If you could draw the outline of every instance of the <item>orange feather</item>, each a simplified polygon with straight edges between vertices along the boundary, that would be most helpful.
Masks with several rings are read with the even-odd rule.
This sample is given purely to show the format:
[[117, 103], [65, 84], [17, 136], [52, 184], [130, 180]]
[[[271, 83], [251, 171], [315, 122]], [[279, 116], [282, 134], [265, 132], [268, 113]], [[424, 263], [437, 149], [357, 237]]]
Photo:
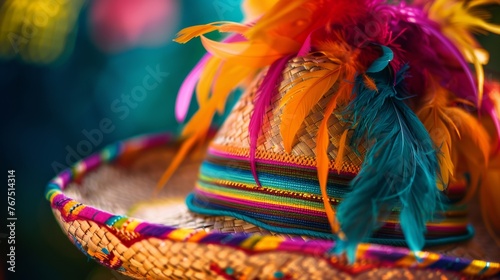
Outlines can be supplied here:
[[457, 158], [460, 165], [456, 167], [458, 172], [464, 173], [468, 173], [470, 177], [470, 185], [466, 195], [463, 200], [463, 202], [469, 201], [475, 193], [482, 179], [488, 166], [489, 156], [491, 150], [489, 134], [476, 118], [459, 108], [449, 108], [447, 114], [454, 122], [460, 134], [455, 136], [453, 140], [454, 146], [457, 147], [453, 149], [454, 157]]
[[363, 76], [364, 82], [366, 87], [370, 89], [378, 92], [377, 86], [376, 85], [373, 79], [368, 76], [365, 73]]
[[327, 192], [327, 181], [329, 169], [330, 160], [328, 158], [328, 154], [327, 150], [329, 142], [328, 120], [333, 112], [337, 105], [337, 101], [338, 95], [334, 95], [330, 100], [325, 111], [325, 116], [322, 121], [319, 128], [317, 136], [316, 154], [317, 160], [317, 172], [322, 196], [326, 214], [331, 228], [334, 233], [338, 233], [340, 229], [339, 224], [335, 216], [335, 212], [330, 203], [329, 198]]
[[213, 89], [212, 98], [215, 98], [219, 100], [217, 103], [216, 107], [220, 115], [223, 113], [225, 107], [226, 101], [230, 93], [236, 88], [248, 77], [253, 75], [257, 70], [255, 68], [247, 67], [246, 65], [237, 63], [231, 63], [230, 61], [226, 61], [221, 65], [219, 69], [212, 88]]
[[300, 48], [300, 44], [290, 39], [282, 37], [279, 39], [282, 40], [281, 44], [270, 45], [269, 42], [257, 42], [251, 41], [228, 43], [223, 43], [211, 40], [203, 36], [200, 36], [202, 44], [208, 52], [217, 57], [227, 60], [231, 60], [235, 63], [245, 64], [248, 67], [258, 68], [267, 66], [276, 60], [284, 56], [297, 52]]
[[187, 155], [191, 150], [200, 139], [200, 134], [198, 133], [191, 136], [185, 141], [184, 141], [179, 150], [176, 154], [174, 158], [166, 170], [162, 175], [156, 186], [154, 193], [157, 194], [165, 185], [169, 180], [173, 174], [178, 168]]
[[304, 3], [308, 2], [308, 0], [296, 0], [292, 1], [286, 0], [280, 0], [269, 10], [262, 16], [253, 28], [248, 31], [246, 35], [250, 38], [255, 38], [257, 37], [264, 38], [277, 31], [289, 31], [293, 30], [290, 28], [283, 30], [285, 27], [294, 26], [296, 31], [298, 26], [295, 23], [303, 19], [310, 21], [311, 17], [304, 15]]
[[211, 89], [212, 84], [217, 74], [217, 72], [222, 62], [220, 58], [215, 57], [211, 57], [208, 61], [201, 73], [200, 78], [197, 84], [196, 90], [196, 94], [198, 103], [201, 106], [208, 101], [210, 95]]
[[203, 35], [217, 30], [221, 32], [230, 32], [242, 34], [246, 32], [250, 28], [243, 24], [231, 22], [226, 22], [220, 21], [222, 22], [214, 22], [209, 24], [199, 25], [189, 27], [185, 28], [178, 32], [177, 37], [173, 40], [178, 43], [185, 43], [196, 37], [202, 36]]
[[[338, 80], [340, 73], [340, 68], [332, 71], [327, 71], [328, 73], [324, 75], [315, 75], [313, 71], [308, 75], [303, 76], [304, 80], [293, 88], [293, 95], [283, 108], [282, 117], [280, 125], [280, 132], [282, 137], [285, 150], [289, 153], [292, 149], [293, 141], [305, 118], [309, 113], [310, 111], [319, 101], [332, 87]], [[315, 72], [320, 72], [320, 70]]]
[[492, 161], [481, 185], [481, 188], [479, 192], [479, 202], [481, 209], [483, 219], [488, 231], [495, 241], [498, 247], [500, 244], [500, 202], [500, 190], [499, 186], [500, 178], [500, 156], [496, 156]]
[[422, 107], [417, 114], [429, 133], [434, 143], [439, 150], [438, 157], [440, 168], [440, 175], [436, 183], [439, 190], [445, 190], [453, 176], [454, 170], [454, 166], [451, 155], [452, 149], [452, 133], [456, 133], [458, 135], [459, 132], [453, 121], [447, 114], [446, 108], [447, 104], [446, 96], [447, 92], [441, 88], [435, 88], [435, 95], [432, 101]]

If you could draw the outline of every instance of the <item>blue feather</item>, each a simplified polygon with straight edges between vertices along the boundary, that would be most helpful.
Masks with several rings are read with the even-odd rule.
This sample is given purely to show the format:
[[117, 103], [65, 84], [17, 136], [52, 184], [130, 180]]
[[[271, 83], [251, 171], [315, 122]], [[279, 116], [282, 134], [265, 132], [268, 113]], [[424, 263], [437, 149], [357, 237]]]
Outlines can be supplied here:
[[378, 91], [367, 88], [361, 75], [357, 76], [355, 87], [356, 96], [346, 110], [351, 113], [354, 131], [350, 145], [355, 148], [364, 142], [369, 146], [359, 173], [351, 183], [352, 191], [344, 199], [337, 210], [337, 218], [347, 239], [339, 241], [335, 251], [339, 253], [346, 251], [350, 262], [354, 262], [357, 245], [368, 238], [380, 225], [380, 220], [396, 207], [400, 207], [400, 221], [407, 245], [414, 251], [421, 250], [425, 242], [426, 222], [431, 219], [438, 203], [439, 191], [436, 187], [436, 178], [439, 168], [435, 147], [427, 131], [416, 115], [403, 101], [409, 97], [403, 86], [404, 74], [409, 67], [405, 66], [394, 77], [389, 66], [379, 72], [366, 74], [375, 81]]

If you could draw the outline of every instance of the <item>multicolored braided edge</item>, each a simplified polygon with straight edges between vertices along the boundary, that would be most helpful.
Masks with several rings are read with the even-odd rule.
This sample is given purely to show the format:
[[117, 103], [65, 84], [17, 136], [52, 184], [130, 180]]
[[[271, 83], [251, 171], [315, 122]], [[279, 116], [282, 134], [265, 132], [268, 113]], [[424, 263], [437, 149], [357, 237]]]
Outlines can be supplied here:
[[[332, 249], [335, 245], [335, 241], [315, 240], [296, 240], [288, 238], [268, 235], [264, 236], [240, 233], [233, 234], [214, 232], [206, 232], [201, 230], [178, 228], [160, 224], [156, 224], [130, 217], [116, 215], [82, 204], [65, 195], [62, 191], [72, 182], [81, 180], [84, 175], [104, 164], [114, 162], [128, 154], [167, 144], [173, 142], [174, 138], [166, 134], [157, 134], [142, 136], [108, 146], [99, 153], [94, 154], [78, 162], [70, 169], [63, 171], [48, 183], [46, 194], [46, 199], [50, 201], [52, 208], [60, 213], [65, 221], [80, 220], [91, 221], [113, 232], [125, 232], [128, 240], [122, 240], [125, 245], [132, 246], [135, 242], [149, 238], [155, 238], [177, 242], [188, 242], [229, 247], [242, 251], [248, 254], [254, 254], [275, 251], [289, 252], [312, 256], [323, 259], [336, 268], [352, 274], [363, 272], [375, 267], [402, 267], [424, 269], [433, 269], [451, 271], [466, 275], [485, 277], [500, 276], [500, 263], [452, 257], [430, 252], [419, 252], [415, 255], [409, 249], [373, 244], [362, 244], [358, 247], [357, 260], [365, 260], [362, 264], [348, 265], [344, 257], [340, 257], [332, 253]], [[111, 264], [107, 265], [102, 262], [102, 256], [85, 254], [112, 269], [124, 269]]]

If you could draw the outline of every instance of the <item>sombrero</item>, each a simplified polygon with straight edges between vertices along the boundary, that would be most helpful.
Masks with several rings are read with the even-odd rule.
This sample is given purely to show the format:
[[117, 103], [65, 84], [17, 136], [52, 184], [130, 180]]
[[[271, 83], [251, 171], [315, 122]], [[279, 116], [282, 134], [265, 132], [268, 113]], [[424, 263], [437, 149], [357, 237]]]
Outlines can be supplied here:
[[[484, 80], [485, 51], [480, 48], [467, 31], [483, 29], [500, 33], [500, 27], [486, 23], [475, 9], [489, 1], [468, 2], [443, 0], [411, 5], [362, 0], [315, 1], [277, 1], [271, 8], [247, 2], [260, 17], [248, 24], [222, 22], [185, 28], [176, 40], [182, 43], [199, 36], [208, 52], [188, 76], [181, 87], [176, 108], [176, 117], [183, 122], [194, 88], [200, 108], [185, 126], [182, 143], [167, 135], [148, 135], [115, 144], [81, 161], [52, 180], [46, 192], [56, 218], [71, 241], [87, 256], [112, 269], [137, 279], [325, 279], [348, 278], [370, 279], [500, 277], [499, 209], [500, 157], [498, 150], [500, 91], [497, 83]], [[187, 155], [196, 145], [203, 152], [213, 115], [223, 110], [227, 97], [237, 86], [245, 89], [225, 122], [209, 142], [206, 152]], [[233, 33], [222, 42], [211, 41], [203, 35], [214, 30]], [[476, 79], [468, 67], [468, 61], [475, 65]]]

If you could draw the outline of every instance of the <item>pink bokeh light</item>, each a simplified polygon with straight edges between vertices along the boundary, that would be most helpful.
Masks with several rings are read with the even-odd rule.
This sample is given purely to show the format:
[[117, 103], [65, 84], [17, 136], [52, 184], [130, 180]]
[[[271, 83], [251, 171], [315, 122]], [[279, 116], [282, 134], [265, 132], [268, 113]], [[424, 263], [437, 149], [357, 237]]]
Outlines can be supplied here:
[[91, 35], [96, 45], [102, 50], [106, 52], [118, 52], [137, 47], [149, 47], [160, 46], [170, 40], [177, 27], [179, 15], [178, 0], [95, 0], [91, 3], [90, 12], [90, 27]]

